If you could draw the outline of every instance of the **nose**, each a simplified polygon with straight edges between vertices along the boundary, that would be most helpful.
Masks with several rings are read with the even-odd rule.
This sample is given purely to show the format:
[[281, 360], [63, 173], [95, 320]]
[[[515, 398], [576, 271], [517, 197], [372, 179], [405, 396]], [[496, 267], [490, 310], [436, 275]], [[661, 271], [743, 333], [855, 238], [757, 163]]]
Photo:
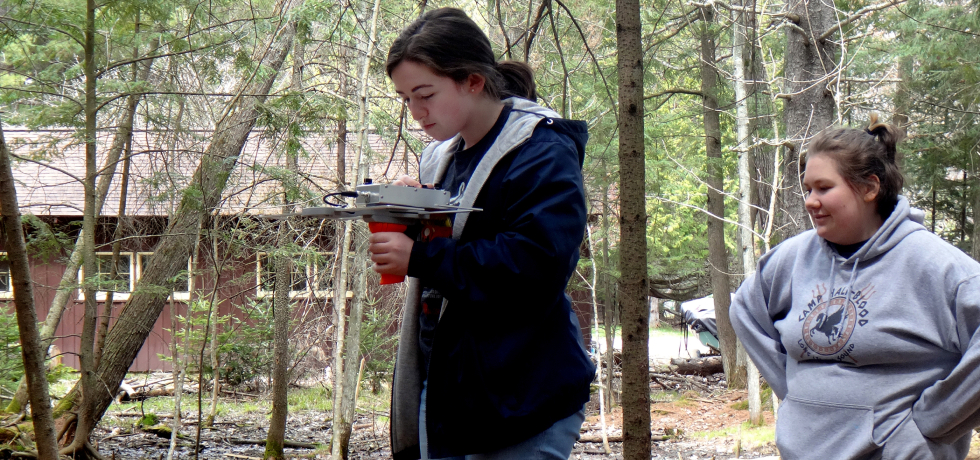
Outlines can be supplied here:
[[806, 194], [804, 205], [807, 210], [815, 210], [819, 208], [819, 202], [816, 198], [814, 193], [811, 192]]
[[420, 101], [410, 100], [407, 104], [413, 120], [418, 121], [422, 119], [427, 113], [421, 106]]

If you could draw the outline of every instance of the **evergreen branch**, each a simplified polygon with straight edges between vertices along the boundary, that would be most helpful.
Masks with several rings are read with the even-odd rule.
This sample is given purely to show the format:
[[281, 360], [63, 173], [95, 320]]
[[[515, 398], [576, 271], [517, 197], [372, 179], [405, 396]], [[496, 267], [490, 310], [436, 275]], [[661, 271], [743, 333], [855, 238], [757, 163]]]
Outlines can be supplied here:
[[81, 107], [83, 104], [79, 101], [69, 96], [62, 94], [48, 92], [44, 91], [32, 90], [21, 88], [12, 87], [4, 86], [0, 86], [0, 90], [4, 90], [17, 91], [26, 93], [46, 95], [49, 96], [57, 96], [68, 100]]
[[[583, 43], [595, 66], [603, 82], [603, 85], [607, 93], [607, 96], [613, 106], [617, 106], [617, 101], [612, 95], [607, 80], [597, 59], [588, 42], [587, 38], [578, 21], [568, 7], [560, 0], [554, 0], [569, 16], [573, 24], [578, 31], [583, 41]], [[618, 112], [613, 114], [618, 125]]]
[[[29, 22], [16, 19], [9, 16], [0, 16], [0, 21], [9, 21], [28, 26], [35, 27], [50, 29], [60, 33], [66, 36], [76, 43], [80, 46], [84, 46], [84, 43], [69, 32], [53, 26], [47, 25], [41, 25]], [[77, 31], [81, 34], [81, 29]], [[9, 25], [8, 28], [13, 29], [9, 27]]]
[[896, 5], [896, 10], [914, 22], [932, 27], [950, 31], [956, 33], [967, 35], [975, 37], [980, 37], [980, 34], [978, 34], [967, 31], [947, 27], [937, 24], [926, 22], [913, 17]]

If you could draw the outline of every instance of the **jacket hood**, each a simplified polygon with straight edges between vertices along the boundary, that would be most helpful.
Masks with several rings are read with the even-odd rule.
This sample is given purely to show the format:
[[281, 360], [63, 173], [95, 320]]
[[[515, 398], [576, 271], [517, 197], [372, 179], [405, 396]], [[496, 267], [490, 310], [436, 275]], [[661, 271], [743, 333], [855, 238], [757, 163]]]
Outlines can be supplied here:
[[[553, 130], [568, 137], [575, 143], [579, 156], [579, 163], [581, 167], [584, 163], [585, 153], [585, 146], [589, 136], [587, 131], [588, 127], [586, 121], [563, 119], [554, 111], [522, 98], [510, 98], [505, 100], [505, 103], [512, 104], [513, 110], [511, 114], [512, 119], [516, 116], [525, 121], [521, 125], [526, 123], [532, 125], [532, 129], [544, 119], [544, 125]], [[502, 131], [501, 136], [505, 135]]]
[[[846, 259], [848, 263], [857, 260], [870, 260], [888, 251], [897, 245], [907, 236], [918, 231], [928, 231], [921, 225], [925, 214], [919, 209], [911, 208], [907, 198], [900, 195], [894, 210], [872, 237], [856, 252]], [[832, 254], [836, 254], [827, 241], [823, 240], [823, 247]]]
[[[567, 136], [575, 142], [580, 166], [584, 163], [586, 143], [588, 139], [587, 123], [583, 121], [562, 119], [558, 113], [551, 109], [541, 106], [534, 102], [523, 98], [511, 97], [502, 101], [513, 107], [509, 117], [492, 148], [502, 153], [509, 152], [530, 138], [535, 128], [540, 124]], [[420, 176], [422, 183], [432, 183], [443, 176], [452, 156], [453, 147], [462, 139], [458, 134], [452, 138], [445, 141], [431, 143], [422, 156], [420, 167]]]

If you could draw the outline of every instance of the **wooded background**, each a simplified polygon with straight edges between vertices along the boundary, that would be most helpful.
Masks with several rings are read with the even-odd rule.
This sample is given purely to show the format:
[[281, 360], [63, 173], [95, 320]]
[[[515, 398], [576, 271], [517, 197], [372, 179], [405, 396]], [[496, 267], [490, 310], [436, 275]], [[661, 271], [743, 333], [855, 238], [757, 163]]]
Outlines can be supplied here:
[[[714, 293], [729, 383], [738, 387], [757, 383], [726, 322], [729, 296], [762, 252], [811, 226], [802, 205], [797, 161], [809, 138], [830, 124], [864, 128], [873, 112], [908, 132], [900, 151], [909, 202], [925, 211], [927, 228], [980, 259], [980, 167], [978, 6], [975, 1], [859, 0], [720, 1], [622, 0], [437, 1], [235, 0], [8, 0], [0, 5], [0, 120], [4, 129], [68, 132], [69, 141], [85, 147], [85, 171], [67, 171], [85, 190], [81, 230], [60, 235], [38, 219], [28, 232], [29, 249], [55, 251], [69, 266], [50, 308], [63, 307], [80, 287], [84, 292], [86, 318], [80, 364], [108, 386], [118, 385], [147, 335], [133, 332], [156, 322], [190, 256], [196, 269], [217, 269], [220, 260], [195, 261], [204, 248], [230, 244], [245, 233], [276, 264], [275, 293], [276, 374], [281, 382], [289, 367], [289, 274], [298, 266], [322, 264], [333, 292], [354, 292], [348, 305], [346, 295], [335, 296], [331, 325], [335, 398], [352, 401], [358, 366], [362, 320], [392, 309], [397, 294], [382, 303], [369, 291], [364, 230], [360, 224], [325, 225], [294, 220], [272, 221], [256, 216], [292, 212], [369, 177], [380, 183], [406, 173], [414, 175], [425, 140], [384, 74], [385, 51], [398, 32], [425, 10], [448, 5], [465, 9], [491, 38], [500, 59], [524, 60], [535, 70], [541, 102], [566, 117], [588, 121], [590, 136], [584, 169], [590, 207], [589, 232], [574, 289], [593, 292], [610, 345], [616, 324], [624, 325], [624, 362], [637, 362], [645, 373], [645, 341], [647, 298], [683, 300]], [[127, 188], [151, 191], [168, 218], [165, 228], [153, 228], [155, 256], [114, 321], [131, 327], [98, 331], [95, 278], [78, 281], [72, 273], [98, 273], [95, 237], [101, 217], [126, 218], [125, 203], [103, 210], [110, 188], [125, 198]], [[101, 416], [113, 397], [85, 379], [55, 410], [55, 417], [85, 433]], [[65, 159], [64, 136], [26, 152], [8, 139], [13, 164], [56, 166]], [[206, 338], [217, 333], [213, 311], [204, 291], [194, 325], [203, 363]], [[274, 160], [262, 165], [238, 163], [249, 135], [271, 142]], [[310, 146], [336, 151], [324, 177], [305, 175], [299, 166], [321, 153]], [[307, 262], [322, 252], [315, 235], [329, 235], [332, 260]], [[153, 133], [156, 144], [132, 150], [132, 132]], [[128, 165], [150, 154], [159, 161], [143, 162], [139, 181], [128, 179]], [[74, 450], [82, 449], [86, 435], [62, 438]], [[349, 402], [334, 420], [349, 423], [353, 408]], [[256, 172], [250, 182], [233, 173], [242, 166]], [[39, 335], [50, 342], [54, 332], [50, 317]], [[385, 150], [369, 148], [369, 135], [383, 138]], [[35, 192], [21, 182], [16, 190], [27, 215], [23, 195]], [[346, 450], [346, 441], [335, 433], [335, 453]], [[242, 194], [261, 197], [242, 206]], [[630, 392], [624, 367], [624, 399]]]

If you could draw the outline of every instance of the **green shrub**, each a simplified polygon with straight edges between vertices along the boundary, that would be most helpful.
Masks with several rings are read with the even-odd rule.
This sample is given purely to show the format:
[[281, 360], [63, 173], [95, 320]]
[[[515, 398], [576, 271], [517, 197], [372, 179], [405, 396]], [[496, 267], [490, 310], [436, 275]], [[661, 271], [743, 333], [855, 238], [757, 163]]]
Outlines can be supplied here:
[[[274, 346], [274, 324], [270, 297], [259, 299], [250, 299], [247, 304], [240, 307], [247, 321], [237, 317], [232, 317], [230, 326], [223, 333], [219, 334], [218, 343], [219, 364], [218, 375], [221, 380], [232, 385], [239, 385], [261, 375], [271, 375]], [[211, 371], [210, 366], [205, 366], [207, 372]]]
[[11, 393], [15, 390], [18, 383], [24, 374], [22, 356], [19, 338], [19, 333], [16, 318], [12, 311], [0, 311], [0, 347], [0, 388], [4, 389], [3, 393]]
[[365, 316], [365, 320], [362, 324], [360, 349], [362, 356], [366, 357], [364, 380], [370, 383], [372, 393], [379, 394], [383, 382], [389, 381], [394, 365], [395, 346], [398, 338], [395, 326], [397, 319], [395, 310], [382, 308], [382, 302], [370, 301]]

